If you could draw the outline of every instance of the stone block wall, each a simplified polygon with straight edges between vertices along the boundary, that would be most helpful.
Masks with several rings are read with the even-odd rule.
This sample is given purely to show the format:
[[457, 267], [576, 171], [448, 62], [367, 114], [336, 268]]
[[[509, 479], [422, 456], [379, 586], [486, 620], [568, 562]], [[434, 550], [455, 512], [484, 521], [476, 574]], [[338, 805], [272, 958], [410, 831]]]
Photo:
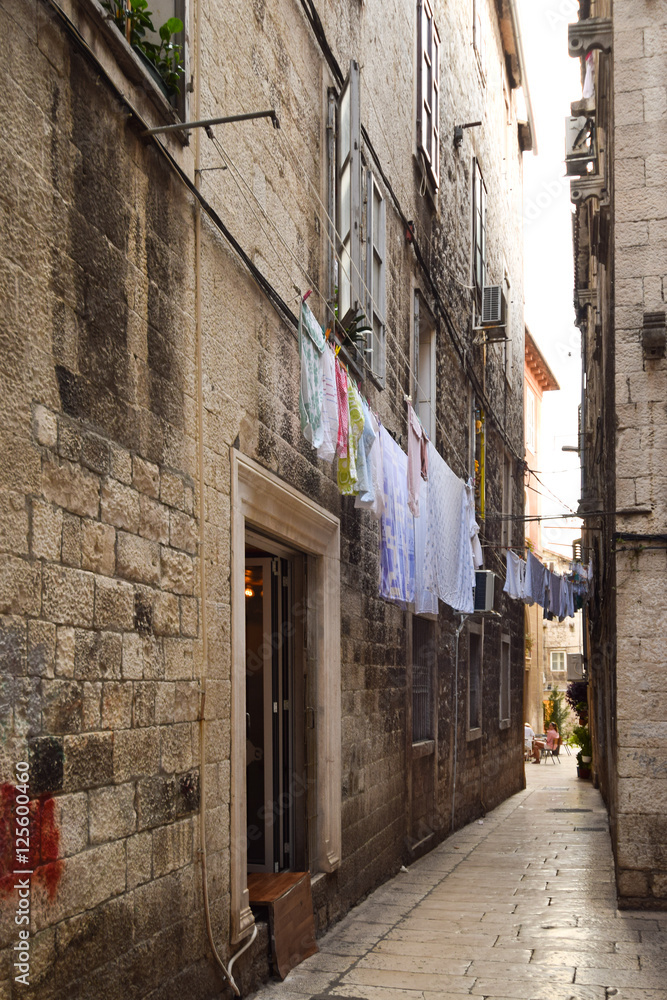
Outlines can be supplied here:
[[667, 701], [664, 682], [664, 654], [656, 637], [662, 634], [665, 623], [663, 593], [667, 580], [665, 552], [650, 549], [667, 533], [667, 508], [665, 504], [665, 400], [667, 393], [667, 360], [647, 360], [641, 347], [645, 313], [666, 312], [667, 246], [665, 230], [667, 127], [663, 118], [667, 103], [667, 12], [662, 4], [614, 2], [614, 148], [616, 225], [614, 243], [616, 286], [615, 335], [616, 365], [616, 461], [617, 509], [640, 507], [647, 513], [617, 516], [616, 531], [648, 537], [627, 544], [638, 551], [617, 554], [617, 730], [618, 736], [616, 830], [618, 890], [623, 906], [667, 907], [667, 852], [664, 823], [667, 806], [667, 772], [661, 749]]
[[[9, 302], [0, 320], [0, 366], [4, 389], [0, 427], [0, 618], [3, 823], [9, 820], [16, 760], [28, 759], [41, 838], [33, 886], [32, 986], [27, 998], [212, 996], [222, 987], [206, 944], [199, 848], [201, 686], [206, 681], [206, 772], [210, 900], [214, 936], [222, 953], [230, 954], [230, 722], [231, 716], [230, 447], [236, 447], [341, 520], [342, 788], [343, 859], [340, 868], [315, 886], [316, 917], [322, 929], [409, 859], [406, 774], [409, 763], [408, 615], [378, 598], [378, 527], [373, 519], [339, 495], [333, 469], [317, 459], [299, 430], [298, 341], [206, 216], [196, 257], [194, 202], [121, 100], [113, 81], [144, 109], [146, 87], [130, 87], [119, 69], [110, 81], [74, 42], [43, 0], [0, 0], [0, 23], [9, 48], [2, 70], [10, 125], [2, 153], [0, 265]], [[232, 160], [227, 171], [202, 172], [202, 192], [293, 311], [306, 281], [324, 291], [326, 239], [318, 196], [325, 198], [326, 89], [334, 83], [299, 6], [274, 3], [201, 5], [201, 114], [217, 115], [224, 106], [275, 107], [284, 125], [278, 140], [267, 122], [249, 123], [218, 133]], [[389, 14], [376, 3], [341, 14], [336, 4], [322, 3], [321, 17], [341, 67], [365, 53], [361, 117], [408, 218], [419, 219], [418, 235], [461, 342], [471, 341], [469, 303], [458, 284], [469, 279], [471, 145], [458, 163], [448, 141], [443, 146], [443, 182], [436, 211], [421, 197], [411, 144], [414, 10], [397, 2], [389, 49], [375, 44], [375, 33]], [[443, 608], [439, 624], [437, 683], [439, 694], [435, 840], [449, 833], [454, 738], [458, 738], [459, 826], [521, 786], [522, 608], [502, 605], [512, 640], [512, 727], [498, 729], [499, 628], [488, 629], [483, 740], [468, 746], [463, 728], [453, 735], [453, 636], [458, 620]], [[387, 188], [388, 303], [387, 389], [363, 388], [391, 432], [406, 446], [405, 392], [410, 391], [412, 293], [416, 286], [436, 306]], [[489, 247], [496, 279], [504, 251], [518, 298], [521, 287], [518, 145], [512, 152], [514, 203], [506, 197], [499, 171], [500, 130], [475, 138], [477, 156], [485, 156], [490, 207]], [[451, 333], [437, 316], [439, 448], [458, 472], [469, 447], [468, 382]], [[470, 70], [468, 3], [438, 7], [438, 23], [461, 37], [442, 64], [452, 116]], [[513, 335], [517, 344], [504, 432], [521, 448], [523, 325], [517, 308]], [[504, 413], [505, 373], [499, 354], [476, 349], [472, 363], [481, 382], [485, 362], [492, 401]], [[488, 509], [498, 510], [502, 438], [489, 426]], [[0, 930], [0, 982], [11, 980], [12, 914], [4, 909]], [[74, 0], [65, 7], [89, 39], [91, 0]], [[197, 308], [201, 309], [203, 424], [198, 426]], [[194, 177], [193, 153], [166, 139], [170, 154]], [[221, 167], [219, 152], [201, 135], [201, 167]], [[387, 100], [387, 67], [396, 67], [394, 96]], [[496, 121], [497, 91], [488, 89], [489, 120]], [[208, 657], [202, 665], [202, 621], [206, 616]], [[459, 683], [459, 719], [465, 718], [465, 683]], [[275, 222], [297, 265], [258, 206]], [[208, 602], [201, 607], [202, 557]], [[98, 56], [106, 65], [111, 57], [100, 41]]]

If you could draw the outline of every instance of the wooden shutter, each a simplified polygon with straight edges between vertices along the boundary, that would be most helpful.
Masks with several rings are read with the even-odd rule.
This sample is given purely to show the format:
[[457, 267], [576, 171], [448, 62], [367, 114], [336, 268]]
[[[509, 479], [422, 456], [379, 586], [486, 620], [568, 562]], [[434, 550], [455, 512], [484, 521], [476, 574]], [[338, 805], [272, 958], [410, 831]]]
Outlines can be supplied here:
[[369, 169], [367, 191], [367, 234], [366, 267], [367, 304], [366, 315], [368, 325], [372, 327], [368, 345], [371, 349], [369, 359], [372, 372], [381, 382], [384, 378], [385, 368], [386, 290], [386, 203], [371, 171]]
[[349, 76], [339, 98], [338, 119], [337, 164], [337, 219], [339, 263], [338, 272], [338, 293], [339, 319], [343, 324], [360, 309], [362, 280], [361, 275], [361, 177], [360, 104], [359, 100], [360, 78], [359, 64], [351, 60]]
[[418, 77], [418, 136], [419, 144], [430, 170], [431, 178], [437, 187], [439, 183], [439, 124], [440, 102], [440, 75], [439, 71], [440, 39], [434, 20], [433, 9], [429, 0], [419, 0], [417, 12], [419, 68]]

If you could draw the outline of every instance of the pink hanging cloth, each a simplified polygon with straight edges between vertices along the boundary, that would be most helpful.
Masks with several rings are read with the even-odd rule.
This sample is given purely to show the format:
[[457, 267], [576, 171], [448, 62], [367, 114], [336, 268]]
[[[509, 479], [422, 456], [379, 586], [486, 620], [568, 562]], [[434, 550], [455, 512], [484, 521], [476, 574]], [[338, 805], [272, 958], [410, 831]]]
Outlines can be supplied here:
[[348, 447], [348, 412], [349, 408], [348, 399], [348, 376], [336, 357], [336, 384], [338, 403], [339, 421], [337, 443], [337, 452], [339, 457], [343, 458], [347, 457]]

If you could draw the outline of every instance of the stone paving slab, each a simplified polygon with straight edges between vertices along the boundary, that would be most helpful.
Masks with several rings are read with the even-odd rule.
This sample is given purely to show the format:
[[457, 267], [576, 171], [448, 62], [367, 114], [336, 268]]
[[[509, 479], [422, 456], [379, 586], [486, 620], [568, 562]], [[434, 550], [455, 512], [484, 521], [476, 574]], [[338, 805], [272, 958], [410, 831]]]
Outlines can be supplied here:
[[282, 984], [275, 979], [255, 994], [252, 1000], [337, 1000], [471, 1000], [667, 1000], [667, 914], [618, 910], [606, 813], [599, 793], [588, 782], [577, 780], [575, 757], [565, 758], [558, 769], [527, 766], [527, 788], [477, 822], [470, 824], [368, 897], [319, 941], [320, 952], [293, 970]]

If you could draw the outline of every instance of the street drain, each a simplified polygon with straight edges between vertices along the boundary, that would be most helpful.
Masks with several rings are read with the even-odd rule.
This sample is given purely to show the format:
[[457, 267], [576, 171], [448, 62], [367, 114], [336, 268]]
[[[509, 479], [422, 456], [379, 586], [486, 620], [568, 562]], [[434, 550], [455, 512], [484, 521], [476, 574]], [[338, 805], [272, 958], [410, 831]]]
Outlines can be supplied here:
[[351, 997], [334, 994], [325, 994], [321, 994], [313, 995], [309, 1000], [363, 1000], [363, 998], [355, 997]]
[[552, 808], [547, 810], [547, 812], [558, 813], [590, 813], [594, 810], [585, 808]]
[[607, 833], [609, 828], [603, 827], [604, 828], [586, 827], [580, 827], [574, 826], [574, 832], [602, 832]]

